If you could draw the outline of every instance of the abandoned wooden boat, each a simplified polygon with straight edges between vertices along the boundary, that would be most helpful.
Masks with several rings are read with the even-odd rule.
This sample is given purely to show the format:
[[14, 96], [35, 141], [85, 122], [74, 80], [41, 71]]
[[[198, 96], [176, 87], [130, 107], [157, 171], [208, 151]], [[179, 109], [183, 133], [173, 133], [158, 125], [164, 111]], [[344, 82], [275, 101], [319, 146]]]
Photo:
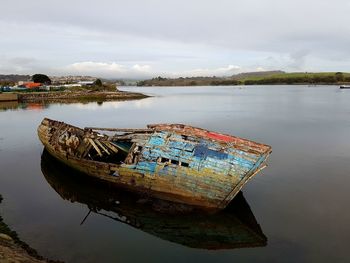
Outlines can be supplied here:
[[38, 127], [38, 134], [41, 141], [49, 153], [61, 161], [74, 168], [91, 176], [105, 180], [133, 191], [144, 193], [157, 198], [198, 206], [210, 209], [220, 209], [225, 208], [250, 178], [266, 167], [266, 161], [271, 152], [271, 146], [228, 135], [212, 132], [202, 129], [180, 124], [164, 124], [150, 125], [145, 129], [86, 128], [82, 129], [57, 121], [45, 118]]
[[186, 205], [157, 199], [147, 198], [108, 186], [108, 184], [75, 171], [69, 167], [59, 163], [44, 149], [41, 159], [41, 170], [48, 183], [59, 195], [63, 199], [73, 203], [79, 203], [86, 206], [86, 214], [81, 214], [81, 225], [88, 221], [90, 217], [101, 216], [129, 226], [161, 239], [193, 248], [213, 250], [242, 248], [247, 247], [261, 247], [267, 245], [267, 239], [263, 232], [242, 192], [237, 195], [227, 208], [216, 213], [208, 213], [194, 209]]

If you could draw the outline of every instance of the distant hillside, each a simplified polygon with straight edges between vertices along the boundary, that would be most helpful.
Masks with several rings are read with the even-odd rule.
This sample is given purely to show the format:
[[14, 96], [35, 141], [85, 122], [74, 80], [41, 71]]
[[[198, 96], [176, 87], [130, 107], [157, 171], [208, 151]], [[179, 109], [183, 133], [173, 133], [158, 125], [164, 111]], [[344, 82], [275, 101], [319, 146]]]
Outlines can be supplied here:
[[228, 77], [209, 77], [165, 78], [159, 77], [148, 80], [140, 81], [136, 84], [139, 86], [206, 86], [229, 85], [253, 85], [276, 84], [341, 84], [350, 83], [350, 73], [334, 72], [311, 73], [303, 72], [288, 73], [281, 71], [266, 71], [264, 72], [254, 72], [242, 73]]
[[239, 83], [241, 82], [236, 80], [231, 77], [226, 78], [212, 77], [191, 77], [181, 78], [183, 77], [177, 78], [166, 78], [159, 77], [148, 80], [146, 80], [137, 82], [137, 86], [206, 86], [213, 85], [211, 86], [220, 85], [238, 85], [242, 83]]
[[285, 74], [285, 72], [283, 71], [277, 70], [275, 71], [264, 71], [252, 72], [240, 73], [232, 76], [232, 78], [238, 80], [242, 80], [251, 78], [255, 78], [268, 77], [278, 74]]
[[8, 75], [0, 75], [0, 81], [16, 82], [21, 81], [25, 81], [30, 80], [31, 76], [29, 75], [19, 75], [12, 74]]
[[266, 76], [262, 77], [253, 77], [247, 78], [243, 80], [244, 85], [251, 85], [272, 84], [341, 84], [350, 82], [350, 73], [336, 72], [323, 72], [319, 73], [305, 72], [293, 72], [291, 73], [279, 73]]

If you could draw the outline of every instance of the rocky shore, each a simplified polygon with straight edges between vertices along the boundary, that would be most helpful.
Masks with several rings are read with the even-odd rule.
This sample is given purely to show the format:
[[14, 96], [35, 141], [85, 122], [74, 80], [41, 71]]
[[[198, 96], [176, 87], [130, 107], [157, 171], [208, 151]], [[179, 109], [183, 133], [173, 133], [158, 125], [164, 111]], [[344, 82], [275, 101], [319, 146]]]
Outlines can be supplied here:
[[48, 263], [49, 261], [42, 259], [38, 259], [28, 254], [28, 252], [22, 248], [17, 244], [14, 241], [10, 236], [4, 234], [0, 234], [0, 262], [5, 263]]
[[46, 102], [51, 103], [56, 102], [61, 103], [84, 102], [91, 102], [98, 101], [96, 102], [113, 101], [132, 100], [146, 98], [149, 96], [140, 93], [117, 91], [57, 91], [55, 92], [38, 92], [18, 93], [18, 102], [27, 102], [44, 103]]

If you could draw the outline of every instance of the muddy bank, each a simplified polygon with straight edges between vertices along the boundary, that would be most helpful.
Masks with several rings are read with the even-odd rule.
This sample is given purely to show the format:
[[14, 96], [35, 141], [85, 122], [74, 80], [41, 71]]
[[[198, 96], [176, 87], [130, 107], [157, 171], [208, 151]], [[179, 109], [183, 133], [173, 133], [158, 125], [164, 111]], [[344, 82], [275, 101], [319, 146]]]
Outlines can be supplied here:
[[48, 261], [43, 259], [39, 259], [34, 257], [30, 255], [22, 248], [11, 239], [12, 238], [6, 235], [0, 234], [0, 262], [17, 263], [23, 262], [30, 263], [46, 263], [50, 261]]
[[[28, 263], [63, 263], [62, 261], [58, 261], [50, 260], [44, 258], [37, 253], [37, 251], [32, 248], [27, 244], [25, 242], [21, 241], [16, 232], [11, 230], [5, 223], [0, 214], [0, 262], [9, 263], [19, 263], [23, 262]], [[0, 204], [2, 200], [2, 196], [0, 194]]]
[[77, 92], [67, 91], [59, 91], [55, 92], [40, 92], [22, 93], [18, 93], [18, 98], [19, 102], [34, 102], [38, 103], [53, 102], [65, 103], [80, 102], [101, 102], [108, 101], [129, 100], [140, 99], [150, 97], [141, 93], [128, 92], [118, 91], [114, 92], [106, 91], [87, 91], [85, 92], [81, 91]]

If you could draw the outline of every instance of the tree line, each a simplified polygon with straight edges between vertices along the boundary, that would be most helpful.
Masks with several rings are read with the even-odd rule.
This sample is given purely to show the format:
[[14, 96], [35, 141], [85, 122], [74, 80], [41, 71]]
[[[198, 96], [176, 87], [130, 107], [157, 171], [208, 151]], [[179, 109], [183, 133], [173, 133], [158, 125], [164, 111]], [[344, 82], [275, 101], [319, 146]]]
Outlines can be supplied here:
[[147, 80], [140, 81], [136, 84], [139, 86], [208, 86], [231, 85], [255, 85], [278, 84], [329, 84], [350, 83], [350, 74], [348, 73], [336, 72], [338, 73], [291, 73], [279, 74], [257, 78], [255, 77], [243, 79], [236, 79], [233, 77], [198, 77], [176, 78], [168, 78], [158, 77]]

